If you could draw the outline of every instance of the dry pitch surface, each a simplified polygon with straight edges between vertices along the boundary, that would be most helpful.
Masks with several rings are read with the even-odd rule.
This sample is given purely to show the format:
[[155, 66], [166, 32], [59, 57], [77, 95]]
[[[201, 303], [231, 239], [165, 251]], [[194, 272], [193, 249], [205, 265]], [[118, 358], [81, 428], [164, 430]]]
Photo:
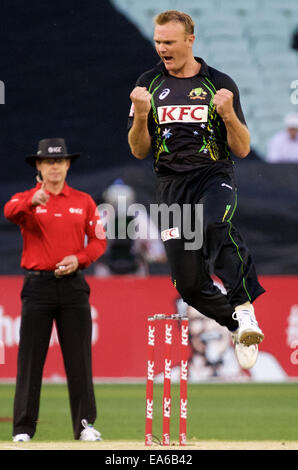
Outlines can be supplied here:
[[18, 443], [14, 443], [10, 441], [0, 443], [0, 450], [98, 450], [145, 450], [150, 451], [169, 450], [185, 450], [183, 451], [206, 450], [298, 450], [298, 441], [266, 441], [252, 442], [254, 441], [239, 442], [213, 441], [193, 441], [183, 448], [176, 445], [172, 445], [166, 448], [156, 444], [151, 447], [145, 447], [143, 443], [139, 442], [119, 441], [91, 442], [40, 442]]

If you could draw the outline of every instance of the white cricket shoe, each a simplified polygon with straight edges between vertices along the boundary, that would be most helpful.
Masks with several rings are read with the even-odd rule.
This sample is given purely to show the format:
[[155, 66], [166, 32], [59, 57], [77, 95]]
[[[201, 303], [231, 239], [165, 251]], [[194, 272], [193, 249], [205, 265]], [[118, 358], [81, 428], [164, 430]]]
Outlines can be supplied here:
[[248, 309], [243, 309], [233, 313], [232, 318], [238, 321], [240, 327], [232, 334], [237, 337], [235, 339], [235, 343], [240, 343], [246, 346], [255, 345], [259, 344], [264, 338], [264, 334], [260, 328], [253, 312]]
[[232, 333], [232, 340], [235, 347], [235, 354], [240, 365], [244, 369], [251, 369], [256, 362], [258, 355], [258, 344], [264, 339], [264, 335], [259, 327], [254, 314], [251, 310], [242, 308], [244, 309], [239, 310], [233, 314], [233, 319], [237, 320], [239, 324], [238, 329]]
[[94, 428], [92, 424], [88, 424], [87, 420], [85, 419], [84, 418], [81, 422], [81, 423], [84, 428], [82, 431], [80, 435], [80, 440], [85, 441], [100, 441], [102, 440], [101, 435], [101, 433]]
[[257, 344], [253, 344], [249, 346], [246, 346], [245, 344], [236, 342], [234, 343], [235, 347], [235, 354], [239, 364], [240, 365], [242, 369], [249, 369], [253, 367], [256, 362], [258, 355], [258, 346]]
[[31, 440], [30, 436], [28, 434], [24, 433], [25, 434], [18, 434], [14, 436], [13, 437], [13, 442], [27, 442]]

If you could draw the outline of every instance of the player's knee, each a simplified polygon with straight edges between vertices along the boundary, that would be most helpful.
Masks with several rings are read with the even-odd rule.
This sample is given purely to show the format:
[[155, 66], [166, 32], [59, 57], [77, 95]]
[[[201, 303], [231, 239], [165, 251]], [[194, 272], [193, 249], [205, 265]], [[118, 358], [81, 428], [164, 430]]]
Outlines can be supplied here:
[[208, 259], [211, 259], [213, 255], [214, 255], [220, 250], [222, 245], [225, 241], [228, 235], [229, 229], [229, 224], [226, 222], [215, 222], [210, 220], [209, 222], [204, 225], [204, 247], [206, 251]]
[[200, 302], [201, 295], [200, 292], [200, 287], [196, 286], [188, 286], [182, 285], [181, 287], [177, 286], [177, 289], [182, 298], [184, 302], [191, 306], [198, 305]]

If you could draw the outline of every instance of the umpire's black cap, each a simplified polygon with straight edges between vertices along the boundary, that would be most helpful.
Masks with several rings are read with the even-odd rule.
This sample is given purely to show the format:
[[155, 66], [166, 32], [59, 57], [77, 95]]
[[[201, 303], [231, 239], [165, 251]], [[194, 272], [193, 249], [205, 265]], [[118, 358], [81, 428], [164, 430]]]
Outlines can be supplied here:
[[25, 160], [30, 166], [35, 167], [36, 159], [57, 158], [68, 158], [73, 161], [81, 155], [78, 153], [72, 154], [68, 154], [67, 148], [65, 142], [64, 138], [49, 138], [47, 139], [43, 139], [39, 141], [38, 150], [35, 155], [26, 156]]

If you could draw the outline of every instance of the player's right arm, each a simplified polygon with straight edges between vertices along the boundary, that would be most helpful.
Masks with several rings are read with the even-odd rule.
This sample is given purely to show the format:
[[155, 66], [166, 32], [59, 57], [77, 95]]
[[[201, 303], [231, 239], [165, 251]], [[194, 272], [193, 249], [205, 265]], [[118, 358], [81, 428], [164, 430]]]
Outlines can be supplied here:
[[5, 204], [4, 209], [4, 216], [10, 221], [14, 223], [19, 224], [23, 221], [24, 217], [31, 212], [33, 208], [32, 201], [32, 195], [31, 191], [26, 191], [22, 193], [17, 193], [11, 197], [11, 199]]
[[5, 204], [4, 209], [4, 214], [6, 218], [12, 222], [17, 224], [21, 224], [24, 219], [27, 215], [31, 215], [33, 210], [35, 206], [40, 205], [46, 205], [50, 195], [45, 192], [45, 182], [43, 182], [41, 186], [38, 190], [32, 190], [26, 191], [22, 193], [18, 193], [11, 197], [11, 199]]
[[151, 96], [146, 87], [142, 87], [136, 86], [130, 95], [130, 96], [134, 110], [134, 117], [132, 126], [128, 134], [128, 141], [131, 152], [136, 158], [141, 160], [147, 157], [151, 146], [151, 137], [148, 128], [148, 116], [151, 109]]

